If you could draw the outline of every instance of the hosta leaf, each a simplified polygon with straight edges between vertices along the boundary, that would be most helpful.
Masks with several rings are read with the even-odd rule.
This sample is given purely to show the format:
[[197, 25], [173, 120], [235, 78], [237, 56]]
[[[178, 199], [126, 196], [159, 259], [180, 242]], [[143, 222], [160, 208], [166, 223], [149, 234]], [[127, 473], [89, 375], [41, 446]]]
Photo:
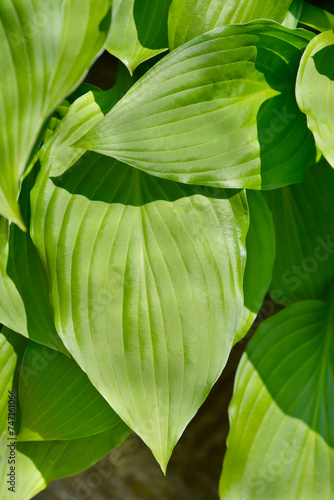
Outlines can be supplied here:
[[16, 417], [18, 417], [18, 406], [16, 381], [23, 353], [28, 343], [23, 337], [3, 328], [0, 337], [0, 367], [1, 371], [0, 426], [0, 475], [2, 479], [0, 487], [0, 497], [4, 499], [13, 498], [19, 500], [29, 500], [46, 486], [52, 480], [67, 476], [76, 474], [91, 466], [124, 440], [131, 433], [124, 423], [120, 421], [113, 428], [93, 436], [79, 439], [57, 441], [31, 442], [16, 442], [15, 467], [16, 477], [15, 492], [7, 490], [12, 485], [7, 483], [7, 475], [10, 471], [8, 461], [8, 449], [7, 445], [11, 442], [7, 427], [8, 409], [8, 390], [14, 388], [16, 396]]
[[84, 76], [89, 66], [104, 46], [109, 29], [111, 0], [7, 0], [0, 3], [0, 66], [2, 70], [0, 98], [0, 113], [2, 120], [0, 135], [0, 214], [24, 227], [16, 200], [19, 192], [19, 182], [44, 121], [67, 94], [69, 94]]
[[325, 160], [307, 170], [304, 182], [293, 186], [286, 187], [280, 190], [266, 192], [265, 196], [272, 212], [275, 226], [277, 251], [270, 291], [273, 299], [285, 305], [302, 300], [313, 299], [322, 299], [334, 277], [334, 223], [333, 219], [334, 207], [333, 191], [334, 187], [334, 172]]
[[296, 28], [299, 22], [303, 7], [305, 4], [304, 0], [292, 0], [292, 2], [290, 5], [288, 12], [287, 12], [285, 17], [281, 24], [291, 29]]
[[262, 18], [282, 22], [287, 13], [292, 0], [270, 0], [266, 1], [260, 0], [242, 0], [237, 2], [234, 0], [173, 0], [170, 7], [169, 22], [169, 46], [171, 50], [202, 34], [217, 28], [231, 24], [239, 24]]
[[311, 4], [304, 1], [302, 12], [300, 18], [300, 23], [304, 26], [309, 27], [318, 31], [324, 31], [329, 30], [334, 28], [334, 16], [333, 14]]
[[267, 204], [262, 194], [255, 191], [247, 191], [247, 198], [249, 207], [250, 223], [246, 239], [246, 244], [247, 258], [244, 279], [244, 308], [242, 317], [235, 336], [234, 343], [238, 342], [246, 335], [254, 321], [260, 309], [269, 287], [272, 275], [275, 257], [275, 231], [271, 213]]
[[[203, 401], [225, 365], [242, 311], [242, 279], [245, 261], [244, 246], [248, 223], [248, 211], [244, 193], [235, 191], [205, 190], [158, 179], [105, 156], [87, 153], [74, 165], [73, 156], [80, 150], [66, 146], [61, 135], [63, 129], [68, 145], [72, 142], [67, 131], [71, 121], [69, 111], [48, 149], [41, 156], [42, 170], [33, 192], [33, 239], [41, 254], [51, 280], [52, 298], [58, 332], [69, 351], [96, 387], [126, 423], [148, 443], [163, 469], [180, 435]], [[61, 159], [64, 174], [59, 178], [56, 174]]]
[[78, 366], [75, 361], [58, 352], [32, 342], [25, 353], [21, 367], [19, 387], [19, 393], [20, 407], [22, 414], [20, 430], [18, 437], [20, 441], [59, 440], [85, 437], [97, 434], [111, 428], [120, 423], [120, 419], [113, 411], [104, 399], [91, 384], [87, 376]]
[[295, 77], [301, 55], [312, 35], [303, 30], [289, 30], [277, 24], [265, 22], [222, 28], [203, 35], [177, 49], [153, 67], [142, 79], [138, 81], [98, 126], [94, 127], [77, 145], [116, 158], [156, 176], [191, 184], [207, 185], [219, 187], [265, 189], [278, 187], [303, 180], [305, 168], [316, 158], [313, 136], [307, 129], [305, 116], [299, 111], [295, 99]]
[[[30, 237], [29, 233], [23, 233], [17, 226], [11, 225], [9, 240], [3, 252], [0, 256], [0, 323], [31, 339], [61, 351], [67, 352], [56, 331], [53, 319], [53, 312], [49, 298], [49, 288], [48, 279], [42, 263]], [[30, 191], [36, 176], [33, 170], [24, 181], [20, 197], [22, 214], [25, 225], [29, 228], [30, 212]]]
[[8, 220], [0, 216], [0, 259], [7, 246], [9, 237], [9, 225]]
[[333, 70], [334, 60], [334, 35], [333, 31], [326, 31], [314, 38], [307, 48], [302, 58], [298, 74], [296, 91], [297, 99], [300, 109], [307, 115], [308, 125], [314, 135], [317, 145], [324, 156], [334, 169], [334, 144], [333, 140], [334, 132], [334, 120], [333, 116], [334, 110], [334, 74]]
[[112, 54], [121, 60], [127, 67], [131, 75], [139, 64], [147, 60], [164, 51], [168, 48], [168, 43], [164, 33], [167, 29], [167, 22], [168, 6], [171, 0], [144, 0], [113, 0], [112, 13], [112, 22], [106, 48]]
[[334, 475], [334, 365], [334, 302], [304, 301], [293, 305], [273, 316], [262, 324], [249, 344], [239, 366], [233, 398], [230, 407], [230, 418], [231, 428], [227, 443], [228, 447], [220, 486], [220, 498], [224, 500], [247, 499], [275, 500], [290, 499], [296, 500], [333, 498], [331, 479]]

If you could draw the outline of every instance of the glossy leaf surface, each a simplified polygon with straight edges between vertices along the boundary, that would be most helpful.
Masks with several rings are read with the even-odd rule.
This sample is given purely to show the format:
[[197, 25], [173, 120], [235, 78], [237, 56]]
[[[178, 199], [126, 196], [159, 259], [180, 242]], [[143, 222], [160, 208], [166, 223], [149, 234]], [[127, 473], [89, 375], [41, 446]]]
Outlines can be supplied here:
[[220, 496], [221, 500], [249, 499], [278, 500], [291, 498], [295, 500], [314, 499], [331, 499], [333, 491], [331, 481], [334, 474], [334, 401], [333, 397], [334, 389], [334, 302], [306, 301], [291, 306], [270, 318], [261, 325], [248, 345], [239, 366], [233, 398], [230, 407], [231, 428], [227, 443], [228, 449], [225, 459], [220, 486]]
[[315, 147], [312, 135], [307, 128], [305, 116], [299, 110], [295, 100], [295, 79], [301, 55], [313, 35], [303, 30], [291, 30], [270, 22], [264, 22], [223, 28], [207, 33], [180, 47], [157, 64], [140, 80], [130, 90], [97, 127], [93, 128], [77, 145], [118, 159], [156, 176], [185, 183], [232, 188], [270, 189], [302, 181], [306, 167], [315, 159]]
[[21, 177], [44, 122], [57, 105], [71, 92], [84, 76], [89, 66], [104, 46], [109, 29], [111, 0], [46, 0], [7, 0], [0, 3], [0, 66], [1, 70], [0, 109], [1, 122], [0, 139], [0, 214], [23, 227], [23, 223], [17, 203]]

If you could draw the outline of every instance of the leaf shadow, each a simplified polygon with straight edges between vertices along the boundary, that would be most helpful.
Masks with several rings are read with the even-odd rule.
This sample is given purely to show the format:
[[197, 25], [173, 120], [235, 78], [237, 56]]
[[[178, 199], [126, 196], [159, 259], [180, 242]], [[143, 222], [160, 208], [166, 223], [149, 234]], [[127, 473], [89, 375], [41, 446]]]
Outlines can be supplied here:
[[329, 63], [334, 60], [334, 44], [329, 46], [324, 47], [312, 56], [316, 69], [320, 74], [327, 77], [330, 81], [334, 81], [334, 65]]

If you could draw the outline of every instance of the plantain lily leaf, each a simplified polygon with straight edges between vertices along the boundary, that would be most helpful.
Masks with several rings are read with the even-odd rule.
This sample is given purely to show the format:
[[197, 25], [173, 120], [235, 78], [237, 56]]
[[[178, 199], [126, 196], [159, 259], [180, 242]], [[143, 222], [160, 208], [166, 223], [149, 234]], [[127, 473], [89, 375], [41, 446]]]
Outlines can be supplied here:
[[[48, 272], [57, 329], [68, 350], [99, 391], [127, 424], [145, 440], [164, 469], [179, 437], [204, 400], [226, 363], [243, 307], [242, 279], [245, 265], [245, 238], [248, 227], [248, 209], [244, 192], [195, 188], [155, 178], [110, 158], [89, 152], [79, 159], [75, 157], [80, 150], [68, 146], [78, 138], [77, 118], [70, 110], [41, 158], [42, 168], [32, 194], [32, 236]], [[62, 160], [62, 176], [58, 176]], [[69, 131], [74, 130], [73, 141]]]
[[266, 294], [269, 288], [272, 275], [275, 258], [275, 230], [271, 213], [262, 193], [254, 191], [247, 191], [247, 199], [249, 207], [250, 224], [246, 239], [246, 244], [247, 258], [244, 279], [244, 305], [243, 314], [234, 339], [234, 345], [238, 342], [247, 334], [255, 319], [261, 307]]
[[29, 0], [7, 0], [0, 3], [0, 65], [2, 69], [0, 97], [0, 114], [2, 118], [0, 137], [0, 214], [24, 228], [17, 201], [20, 186], [19, 182], [44, 122], [56, 107], [76, 86], [83, 78], [88, 68], [104, 46], [109, 29], [111, 0]]
[[241, 0], [237, 2], [234, 0], [173, 0], [170, 7], [168, 28], [169, 36], [169, 46], [171, 50], [202, 34], [217, 28], [231, 24], [240, 24], [259, 19], [271, 19], [278, 22], [283, 22], [293, 0], [254, 0], [250, 2], [249, 0]]
[[112, 22], [106, 48], [112, 54], [121, 60], [127, 67], [131, 75], [139, 64], [168, 49], [167, 37], [163, 35], [167, 28], [167, 17], [170, 0], [113, 0], [112, 13]]
[[[16, 382], [23, 354], [28, 344], [28, 340], [3, 327], [0, 337], [0, 364], [1, 374], [0, 421], [0, 444], [1, 450], [9, 450], [0, 454], [0, 474], [3, 479], [0, 486], [0, 497], [4, 499], [11, 498], [19, 500], [29, 500], [45, 487], [51, 481], [63, 477], [76, 474], [91, 466], [123, 441], [131, 433], [124, 423], [120, 421], [112, 428], [93, 436], [78, 439], [68, 440], [29, 442], [16, 442], [15, 459], [15, 478], [14, 485], [6, 482], [11, 480], [7, 475], [10, 471], [10, 465], [7, 460], [10, 448], [6, 446], [14, 441], [14, 436], [8, 433], [13, 432], [8, 426], [8, 403], [9, 395], [8, 390], [12, 392], [16, 410], [15, 417], [18, 418], [18, 394]], [[12, 491], [7, 488], [14, 488]]]
[[292, 0], [292, 3], [291, 3], [288, 11], [284, 19], [281, 24], [291, 29], [292, 29], [296, 28], [299, 22], [300, 18], [301, 17], [303, 8], [305, 4], [304, 0]]
[[334, 63], [334, 35], [333, 31], [326, 31], [314, 38], [307, 48], [302, 58], [298, 74], [296, 90], [297, 100], [300, 108], [307, 116], [308, 126], [313, 133], [318, 147], [323, 155], [334, 169], [334, 145], [333, 141], [334, 129], [333, 107], [334, 85], [334, 77], [332, 68]]
[[[23, 233], [17, 226], [11, 225], [9, 239], [0, 258], [0, 323], [35, 341], [49, 346], [65, 353], [67, 352], [55, 329], [53, 318], [53, 312], [49, 298], [49, 287], [47, 275], [38, 254], [28, 233]], [[30, 210], [30, 192], [36, 177], [35, 171], [31, 171], [23, 183], [20, 199], [24, 224], [29, 228]]]
[[0, 216], [0, 259], [7, 246], [9, 237], [9, 225], [8, 220]]
[[334, 206], [333, 192], [334, 188], [334, 172], [325, 160], [307, 170], [304, 183], [265, 193], [266, 198], [273, 215], [277, 243], [276, 258], [270, 292], [273, 299], [282, 304], [287, 305], [301, 300], [316, 299], [323, 299], [325, 294], [334, 278], [334, 224], [333, 220]]
[[333, 491], [331, 483], [334, 473], [334, 434], [333, 430], [334, 410], [334, 344], [333, 340], [334, 320], [334, 300], [333, 296], [331, 302], [307, 301], [294, 304], [262, 323], [247, 347], [238, 369], [233, 398], [229, 410], [231, 427], [227, 443], [227, 449], [220, 486], [220, 499], [225, 500], [246, 499], [277, 500], [286, 499], [303, 500], [307, 498], [331, 499]]
[[21, 367], [19, 386], [19, 395], [20, 407], [22, 414], [20, 430], [17, 438], [21, 441], [59, 440], [87, 437], [103, 432], [119, 424], [120, 420], [103, 398], [92, 385], [86, 375], [73, 360], [58, 352], [32, 342], [25, 352]]
[[311, 3], [304, 2], [300, 18], [300, 23], [304, 26], [309, 27], [318, 31], [324, 31], [329, 30], [334, 28], [334, 15], [331, 13], [323, 9], [310, 4]]
[[77, 146], [111, 156], [156, 176], [184, 183], [234, 188], [270, 189], [301, 181], [306, 167], [315, 161], [316, 152], [312, 135], [307, 129], [305, 116], [299, 110], [295, 100], [295, 79], [301, 55], [313, 35], [303, 30], [289, 30], [277, 24], [264, 22], [238, 26], [230, 26], [207, 33], [184, 45], [165, 57], [140, 79], [102, 121], [78, 142]]

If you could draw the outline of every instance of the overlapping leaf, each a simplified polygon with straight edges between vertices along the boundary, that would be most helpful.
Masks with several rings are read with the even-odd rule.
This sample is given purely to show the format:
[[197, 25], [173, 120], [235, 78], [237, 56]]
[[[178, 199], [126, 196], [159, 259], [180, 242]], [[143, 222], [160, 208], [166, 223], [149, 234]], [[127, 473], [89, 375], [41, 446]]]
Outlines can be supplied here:
[[0, 3], [0, 57], [1, 79], [0, 102], [1, 127], [0, 136], [0, 214], [23, 227], [23, 223], [17, 203], [20, 179], [44, 122], [49, 115], [63, 99], [81, 80], [92, 62], [103, 47], [109, 30], [111, 0], [26, 0], [7, 0]]
[[301, 55], [312, 35], [303, 30], [289, 30], [277, 24], [265, 22], [218, 29], [199, 37], [177, 49], [153, 67], [106, 116], [104, 120], [79, 142], [78, 146], [111, 156], [156, 176], [191, 184], [236, 188], [268, 189], [302, 181], [306, 167], [316, 158], [313, 136], [307, 129], [305, 116], [299, 110], [295, 100], [295, 79]]
[[[49, 289], [48, 280], [45, 270], [31, 239], [29, 233], [23, 233], [17, 226], [11, 225], [9, 239], [0, 257], [0, 323], [37, 342], [48, 345], [62, 352], [67, 352], [56, 331], [53, 319], [53, 313], [49, 297]], [[30, 191], [35, 179], [35, 173], [31, 172], [24, 182], [20, 197], [23, 219], [27, 227], [29, 227], [30, 209]]]
[[169, 20], [169, 46], [171, 50], [196, 37], [213, 29], [232, 24], [246, 23], [253, 20], [260, 19], [271, 19], [278, 22], [283, 22], [293, 0], [254, 0], [250, 2], [249, 0], [242, 0], [237, 2], [233, 0], [173, 0], [170, 7]]
[[326, 31], [314, 38], [307, 48], [302, 58], [298, 75], [296, 91], [297, 99], [300, 109], [307, 115], [308, 125], [314, 135], [317, 145], [324, 156], [334, 169], [334, 144], [333, 140], [334, 132], [334, 120], [333, 116], [334, 110], [334, 35], [333, 31]]
[[334, 281], [334, 200], [333, 196], [334, 184], [334, 172], [325, 160], [307, 170], [304, 182], [293, 186], [289, 186], [279, 190], [266, 192], [265, 196], [273, 215], [276, 235], [277, 252], [270, 292], [273, 299], [285, 305], [302, 300], [313, 299], [322, 299], [332, 281]]
[[21, 367], [19, 385], [19, 395], [20, 407], [22, 414], [20, 430], [18, 437], [19, 441], [61, 440], [66, 439], [81, 438], [98, 434], [119, 424], [120, 420], [103, 398], [92, 385], [86, 375], [73, 360], [58, 352], [31, 342], [25, 353]]
[[107, 50], [121, 60], [132, 74], [139, 64], [168, 49], [167, 32], [167, 19], [170, 0], [114, 0], [112, 8], [112, 22], [107, 44]]
[[255, 191], [247, 191], [247, 199], [249, 207], [250, 224], [246, 239], [246, 244], [247, 258], [244, 279], [244, 307], [243, 314], [234, 339], [234, 343], [238, 342], [246, 335], [254, 321], [260, 309], [269, 287], [272, 275], [275, 258], [275, 230], [271, 213], [265, 200], [262, 194]]
[[0, 475], [2, 479], [0, 487], [0, 497], [4, 499], [11, 498], [19, 500], [29, 500], [45, 487], [52, 480], [78, 473], [92, 465], [124, 440], [129, 434], [129, 430], [121, 421], [111, 429], [90, 437], [69, 440], [34, 442], [17, 442], [15, 454], [15, 465], [16, 477], [14, 491], [9, 491], [10, 484], [4, 479], [9, 472], [8, 455], [8, 445], [11, 441], [7, 426], [8, 412], [8, 391], [14, 388], [16, 400], [16, 419], [19, 415], [17, 381], [22, 357], [28, 343], [23, 337], [3, 328], [0, 337], [1, 394], [0, 403], [0, 445], [2, 452], [0, 456]]
[[[124, 421], [148, 443], [163, 469], [180, 435], [203, 401], [225, 365], [242, 311], [242, 280], [245, 262], [245, 237], [248, 227], [248, 212], [244, 192], [216, 190], [212, 192], [155, 178], [110, 158], [89, 152], [78, 159], [79, 149], [68, 147], [78, 136], [77, 116], [70, 110], [48, 148], [41, 155], [42, 169], [34, 189], [32, 198], [33, 212], [32, 222], [33, 238], [49, 274], [57, 329], [67, 348], [90, 379]], [[70, 130], [75, 133], [71, 141]]]
[[297, 500], [314, 499], [332, 499], [333, 491], [331, 481], [334, 475], [334, 365], [334, 301], [330, 302], [307, 301], [292, 305], [263, 323], [247, 347], [238, 370], [234, 394], [230, 408], [231, 428], [227, 443], [228, 448], [224, 464], [220, 487], [221, 500], [250, 499], [272, 500], [291, 499]]

